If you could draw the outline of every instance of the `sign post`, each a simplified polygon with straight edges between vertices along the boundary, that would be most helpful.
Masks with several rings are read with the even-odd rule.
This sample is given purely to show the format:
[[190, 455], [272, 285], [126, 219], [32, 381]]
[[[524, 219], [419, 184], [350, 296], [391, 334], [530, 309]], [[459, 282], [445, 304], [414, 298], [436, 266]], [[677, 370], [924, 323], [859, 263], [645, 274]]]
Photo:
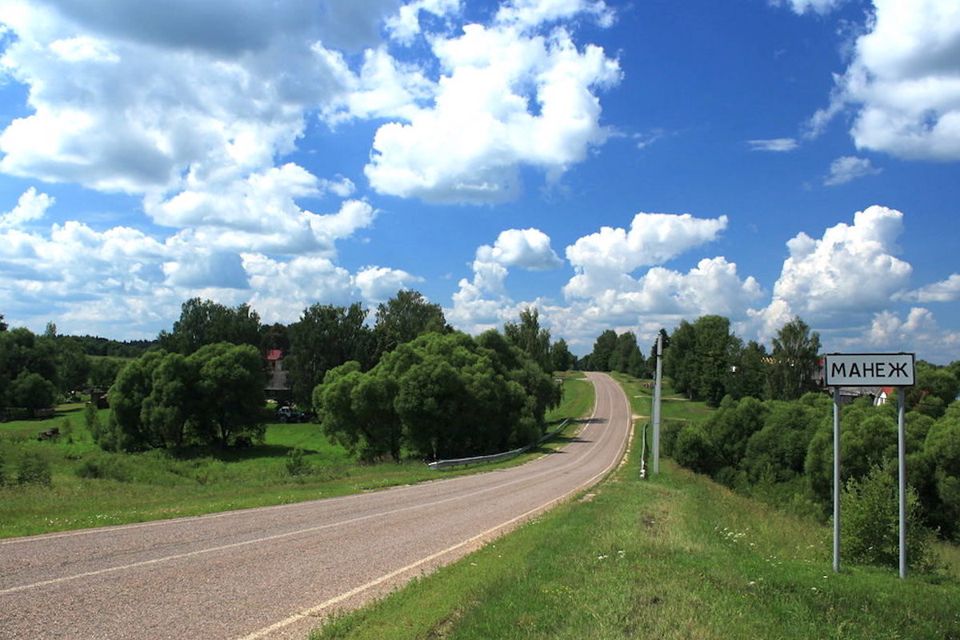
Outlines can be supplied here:
[[656, 348], [656, 372], [654, 393], [653, 416], [652, 459], [653, 457], [652, 474], [659, 474], [660, 434], [661, 400], [662, 370], [662, 353], [663, 349], [662, 340], [663, 340], [662, 333], [658, 333]]
[[827, 354], [824, 363], [825, 385], [834, 389], [834, 503], [833, 570], [838, 573], [840, 568], [840, 387], [892, 386], [897, 388], [898, 402], [899, 564], [900, 578], [906, 578], [906, 512], [905, 413], [905, 387], [913, 386], [915, 375], [915, 355], [911, 353], [881, 353], [877, 354]]

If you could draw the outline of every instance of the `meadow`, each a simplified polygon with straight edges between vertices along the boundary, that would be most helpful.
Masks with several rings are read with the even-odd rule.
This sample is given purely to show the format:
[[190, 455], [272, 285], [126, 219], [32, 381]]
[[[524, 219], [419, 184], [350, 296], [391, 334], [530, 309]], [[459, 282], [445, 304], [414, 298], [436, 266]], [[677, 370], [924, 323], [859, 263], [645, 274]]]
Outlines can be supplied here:
[[[495, 638], [556, 638], [560, 639], [681, 638], [960, 638], [960, 558], [955, 547], [942, 546], [943, 567], [937, 573], [898, 578], [894, 569], [848, 566], [838, 575], [831, 571], [830, 528], [734, 492], [663, 459], [660, 474], [642, 481], [636, 442], [627, 463], [601, 484], [460, 561], [415, 582], [366, 608], [335, 616], [312, 634], [311, 640], [406, 638], [476, 640]], [[667, 390], [663, 408], [665, 418], [693, 421], [710, 413], [706, 406], [677, 398]], [[639, 381], [621, 377], [641, 425], [650, 409], [649, 390]]]
[[[358, 464], [345, 448], [328, 440], [318, 424], [268, 424], [264, 442], [244, 449], [221, 450], [217, 449], [115, 453], [100, 450], [85, 427], [82, 404], [61, 405], [52, 419], [0, 423], [0, 462], [7, 482], [0, 489], [0, 538], [186, 516], [338, 496], [519, 464], [561, 444], [579, 428], [574, 419], [589, 414], [593, 404], [593, 388], [578, 373], [564, 376], [564, 401], [547, 415], [549, 429], [555, 428], [565, 419], [573, 420], [557, 437], [526, 454], [504, 462], [438, 472], [427, 468], [421, 460], [409, 459], [402, 463]], [[38, 458], [50, 465], [51, 484], [16, 484], [18, 462], [26, 457]], [[37, 435], [56, 426], [62, 434], [54, 440], [37, 441]], [[99, 411], [99, 420], [107, 420], [108, 410]]]

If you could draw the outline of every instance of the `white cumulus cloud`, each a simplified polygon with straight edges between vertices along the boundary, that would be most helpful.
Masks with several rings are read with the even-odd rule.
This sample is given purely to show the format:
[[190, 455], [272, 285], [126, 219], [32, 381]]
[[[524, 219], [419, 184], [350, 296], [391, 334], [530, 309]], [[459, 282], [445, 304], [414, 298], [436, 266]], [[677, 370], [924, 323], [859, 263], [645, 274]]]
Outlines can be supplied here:
[[875, 205], [855, 213], [853, 224], [840, 223], [825, 230], [821, 238], [815, 239], [802, 232], [787, 242], [789, 257], [785, 260], [779, 277], [774, 286], [772, 301], [767, 307], [751, 314], [761, 326], [760, 335], [767, 338], [794, 315], [799, 315], [810, 323], [830, 325], [842, 317], [846, 323], [858, 314], [878, 313], [887, 307], [897, 292], [902, 290], [908, 282], [912, 271], [912, 266], [894, 255], [899, 250], [895, 242], [903, 230], [903, 214], [897, 210]]
[[47, 194], [38, 192], [35, 187], [29, 187], [19, 198], [17, 204], [13, 209], [5, 213], [0, 214], [0, 228], [18, 226], [24, 223], [41, 219], [49, 208], [55, 203], [55, 199]]
[[857, 148], [888, 153], [901, 158], [948, 161], [960, 159], [960, 16], [960, 4], [952, 0], [873, 0], [874, 12], [867, 25], [867, 30], [855, 43], [853, 59], [844, 73], [838, 76], [830, 105], [817, 113], [811, 120], [812, 134], [818, 134], [831, 119], [848, 107], [855, 109], [851, 134]]
[[[406, 116], [394, 107], [393, 111], [402, 119], [382, 125], [375, 135], [370, 163], [363, 169], [373, 188], [380, 193], [417, 198], [433, 202], [484, 203], [512, 200], [520, 190], [519, 169], [522, 165], [540, 168], [553, 179], [584, 158], [591, 147], [603, 143], [609, 134], [600, 123], [601, 105], [595, 91], [617, 84], [621, 75], [618, 62], [594, 45], [578, 48], [569, 32], [559, 26], [548, 35], [523, 32], [508, 24], [467, 24], [459, 37], [435, 36], [430, 42], [441, 71], [431, 103], [409, 106]], [[427, 85], [414, 83], [423, 90]]]

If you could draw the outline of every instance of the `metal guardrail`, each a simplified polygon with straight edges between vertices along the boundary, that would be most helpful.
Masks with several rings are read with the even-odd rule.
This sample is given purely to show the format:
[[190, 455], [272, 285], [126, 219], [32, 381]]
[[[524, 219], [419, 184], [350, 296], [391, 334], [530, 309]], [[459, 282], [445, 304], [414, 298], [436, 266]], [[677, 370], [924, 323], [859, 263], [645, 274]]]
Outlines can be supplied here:
[[641, 449], [640, 458], [641, 466], [640, 475], [641, 479], [647, 479], [646, 456], [646, 434], [648, 423], [645, 422], [641, 430]]
[[524, 447], [501, 453], [455, 459], [439, 460], [434, 462], [426, 463], [429, 468], [436, 470], [459, 466], [464, 466], [475, 464], [502, 461], [521, 454], [533, 448], [554, 437], [562, 431], [569, 424], [569, 419], [565, 419], [555, 430], [546, 434], [535, 443]]

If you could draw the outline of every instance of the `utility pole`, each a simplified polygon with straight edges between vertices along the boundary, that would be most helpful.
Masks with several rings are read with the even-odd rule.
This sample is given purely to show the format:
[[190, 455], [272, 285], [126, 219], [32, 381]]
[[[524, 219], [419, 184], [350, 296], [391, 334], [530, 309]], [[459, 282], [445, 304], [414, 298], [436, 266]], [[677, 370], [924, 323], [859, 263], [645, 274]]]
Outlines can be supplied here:
[[656, 475], [659, 471], [660, 439], [661, 388], [662, 380], [662, 353], [663, 349], [662, 340], [662, 333], [658, 333], [656, 348], [656, 372], [654, 392], [653, 411], [653, 436], [652, 473]]

